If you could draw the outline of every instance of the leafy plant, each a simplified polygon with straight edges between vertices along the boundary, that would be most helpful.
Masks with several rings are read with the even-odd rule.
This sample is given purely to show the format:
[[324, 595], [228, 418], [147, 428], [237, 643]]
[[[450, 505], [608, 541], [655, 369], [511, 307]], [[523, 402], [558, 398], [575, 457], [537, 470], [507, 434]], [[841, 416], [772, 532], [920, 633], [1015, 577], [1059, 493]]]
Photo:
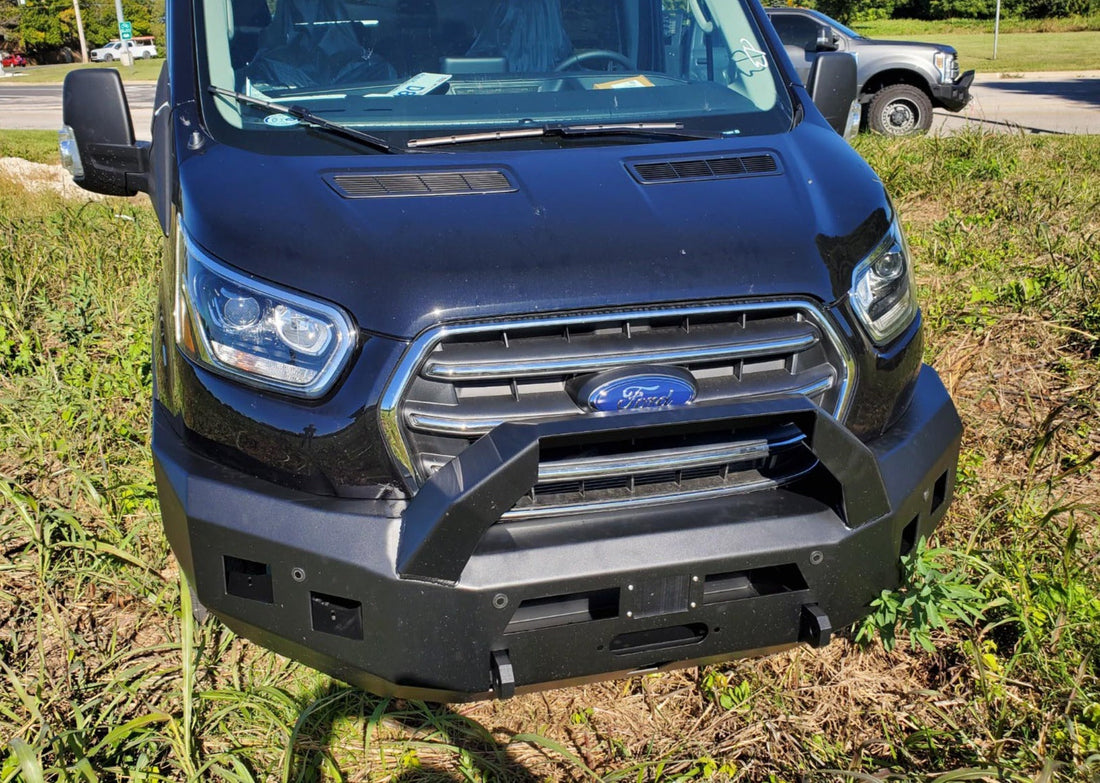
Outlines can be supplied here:
[[855, 641], [868, 645], [877, 635], [887, 651], [895, 648], [899, 630], [908, 635], [911, 647], [918, 645], [930, 653], [936, 650], [931, 634], [937, 630], [947, 632], [950, 621], [959, 620], [971, 626], [991, 604], [983, 592], [969, 584], [967, 576], [958, 566], [948, 570], [948, 560], [960, 556], [946, 547], [928, 547], [923, 536], [911, 552], [901, 557], [902, 585], [894, 590], [885, 590], [871, 603], [872, 613], [859, 624]]
[[745, 679], [736, 684], [731, 681], [728, 673], [715, 669], [710, 669], [705, 674], [702, 681], [703, 691], [706, 697], [726, 711], [734, 710], [749, 711], [752, 693], [752, 685]]

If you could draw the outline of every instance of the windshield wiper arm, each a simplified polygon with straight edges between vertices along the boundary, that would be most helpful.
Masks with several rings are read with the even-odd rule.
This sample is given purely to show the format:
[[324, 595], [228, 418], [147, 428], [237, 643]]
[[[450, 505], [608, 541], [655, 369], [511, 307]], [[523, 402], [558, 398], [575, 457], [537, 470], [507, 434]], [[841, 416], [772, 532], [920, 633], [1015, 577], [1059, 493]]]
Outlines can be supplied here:
[[414, 148], [526, 138], [536, 138], [548, 136], [577, 137], [607, 135], [636, 135], [652, 137], [666, 137], [694, 139], [724, 138], [722, 133], [703, 131], [685, 131], [682, 123], [639, 122], [631, 123], [575, 125], [553, 124], [523, 128], [414, 139], [408, 141], [408, 147]]
[[239, 103], [257, 106], [274, 112], [291, 116], [313, 126], [359, 142], [379, 151], [392, 154], [408, 151], [405, 148], [391, 145], [382, 139], [351, 127], [325, 119], [303, 107], [294, 105], [286, 106], [239, 92], [216, 86], [211, 84], [207, 89], [213, 94], [236, 99]]

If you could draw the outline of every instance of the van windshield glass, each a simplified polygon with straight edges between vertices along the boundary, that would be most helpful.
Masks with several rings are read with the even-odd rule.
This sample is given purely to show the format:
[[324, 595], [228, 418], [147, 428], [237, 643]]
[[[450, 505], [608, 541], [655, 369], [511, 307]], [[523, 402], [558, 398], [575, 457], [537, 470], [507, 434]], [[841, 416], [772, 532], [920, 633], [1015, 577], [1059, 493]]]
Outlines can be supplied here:
[[[235, 100], [227, 90], [281, 105], [301, 107], [330, 121], [378, 135], [399, 146], [420, 138], [571, 124], [674, 123], [677, 128], [702, 134], [751, 135], [781, 131], [791, 126], [791, 103], [745, 0], [196, 0], [203, 104], [211, 128], [246, 144], [306, 133], [307, 124], [253, 102]], [[604, 134], [573, 138], [569, 143], [608, 143]], [[624, 134], [624, 141], [636, 143], [667, 137]]]

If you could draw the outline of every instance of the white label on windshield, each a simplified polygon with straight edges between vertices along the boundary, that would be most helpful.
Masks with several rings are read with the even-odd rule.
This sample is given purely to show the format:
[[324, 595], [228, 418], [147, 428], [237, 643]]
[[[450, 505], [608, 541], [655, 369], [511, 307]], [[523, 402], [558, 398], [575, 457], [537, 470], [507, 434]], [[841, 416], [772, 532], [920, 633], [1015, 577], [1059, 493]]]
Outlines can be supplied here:
[[299, 120], [292, 116], [284, 114], [272, 114], [265, 117], [263, 121], [266, 125], [274, 127], [291, 127], [299, 124]]
[[426, 95], [451, 79], [451, 75], [422, 72], [403, 83], [381, 97], [417, 96]]

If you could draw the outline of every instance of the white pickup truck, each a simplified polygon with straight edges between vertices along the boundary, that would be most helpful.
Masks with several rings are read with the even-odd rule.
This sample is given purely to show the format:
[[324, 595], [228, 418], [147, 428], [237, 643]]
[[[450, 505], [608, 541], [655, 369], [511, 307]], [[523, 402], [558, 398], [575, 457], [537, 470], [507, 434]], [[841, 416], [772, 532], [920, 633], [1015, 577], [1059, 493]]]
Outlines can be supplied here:
[[94, 62], [109, 62], [122, 60], [124, 51], [127, 46], [133, 58], [138, 59], [149, 59], [158, 56], [156, 47], [151, 40], [134, 39], [126, 42], [116, 40], [112, 41], [100, 48], [94, 49], [90, 52], [90, 59]]

